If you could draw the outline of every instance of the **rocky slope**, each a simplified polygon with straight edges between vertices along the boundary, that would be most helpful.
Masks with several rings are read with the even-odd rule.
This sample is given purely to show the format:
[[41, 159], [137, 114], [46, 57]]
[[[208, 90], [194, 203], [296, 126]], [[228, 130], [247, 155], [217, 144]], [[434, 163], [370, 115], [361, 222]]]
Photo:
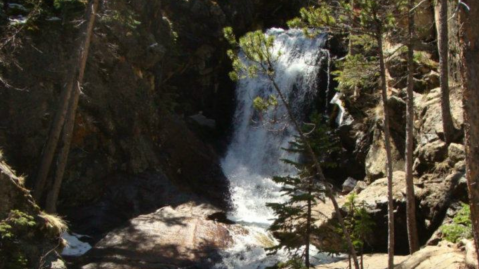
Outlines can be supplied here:
[[65, 245], [60, 237], [61, 233], [65, 231], [66, 227], [64, 223], [56, 217], [48, 215], [42, 212], [36, 204], [28, 191], [23, 184], [25, 180], [19, 176], [5, 163], [1, 150], [0, 152], [0, 258], [0, 268], [42, 268], [46, 267], [53, 268], [62, 264], [57, 252], [54, 250], [60, 250]]

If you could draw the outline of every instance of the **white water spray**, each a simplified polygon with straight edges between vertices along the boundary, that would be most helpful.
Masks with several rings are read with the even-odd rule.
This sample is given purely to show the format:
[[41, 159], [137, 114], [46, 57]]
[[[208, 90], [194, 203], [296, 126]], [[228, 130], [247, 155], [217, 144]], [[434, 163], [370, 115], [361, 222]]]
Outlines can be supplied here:
[[[277, 122], [260, 123], [258, 115], [253, 106], [253, 101], [257, 96], [266, 97], [276, 93], [267, 77], [259, 75], [255, 78], [241, 80], [236, 88], [237, 105], [234, 122], [235, 129], [232, 142], [222, 163], [223, 170], [230, 182], [233, 207], [228, 217], [237, 222], [244, 224], [250, 231], [249, 235], [238, 238], [238, 243], [224, 255], [224, 262], [217, 268], [262, 268], [273, 265], [278, 261], [287, 258], [284, 254], [273, 257], [267, 257], [264, 249], [264, 240], [256, 240], [255, 237], [270, 238], [270, 242], [277, 243], [265, 230], [274, 218], [273, 212], [266, 204], [272, 202], [279, 202], [284, 200], [280, 192], [280, 187], [270, 178], [287, 174], [294, 175], [296, 171], [289, 165], [282, 163], [280, 159], [294, 159], [298, 157], [282, 149], [288, 147], [288, 143], [292, 141], [296, 132], [293, 127], [286, 123], [288, 119], [285, 108], [280, 104], [275, 110], [268, 115], [268, 119], [275, 118]], [[302, 30], [293, 30], [271, 29], [266, 33], [275, 37], [273, 55], [282, 54], [274, 65], [276, 82], [287, 98], [297, 120], [304, 120], [306, 111], [311, 109], [317, 93], [321, 57], [324, 53], [323, 46], [325, 42], [325, 36], [319, 36], [315, 38], [308, 38], [304, 36]]]

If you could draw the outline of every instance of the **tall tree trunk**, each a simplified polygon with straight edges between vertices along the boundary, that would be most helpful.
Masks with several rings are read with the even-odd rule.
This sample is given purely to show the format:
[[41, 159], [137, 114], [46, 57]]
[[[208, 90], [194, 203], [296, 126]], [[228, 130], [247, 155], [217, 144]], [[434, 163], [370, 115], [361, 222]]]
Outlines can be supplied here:
[[[61, 133], [66, 120], [70, 102], [78, 80], [81, 81], [79, 73], [83, 73], [86, 65], [86, 59], [83, 59], [84, 48], [86, 43], [89, 42], [90, 36], [87, 35], [81, 42], [72, 57], [79, 60], [77, 64], [72, 64], [72, 69], [69, 75], [68, 81], [65, 88], [60, 97], [60, 102], [49, 134], [48, 139], [42, 154], [42, 158], [37, 176], [33, 195], [36, 201], [39, 203], [43, 195], [52, 163], [58, 144]], [[88, 33], [89, 22], [85, 27], [84, 33]]]
[[62, 93], [60, 98], [60, 102], [54, 120], [53, 125], [51, 129], [49, 134], [47, 143], [43, 151], [42, 158], [39, 170], [37, 174], [36, 182], [33, 195], [35, 200], [40, 203], [47, 181], [48, 176], [58, 143], [65, 120], [68, 109], [69, 102], [73, 89], [76, 78], [77, 71], [75, 67], [75, 70], [71, 72], [71, 77], [66, 87]]
[[477, 257], [479, 262], [479, 115], [478, 111], [479, 105], [479, 33], [477, 29], [479, 22], [479, 3], [475, 0], [462, 0], [465, 4], [469, 6], [470, 10], [463, 6], [459, 15], [460, 35], [462, 66], [462, 75], [464, 86], [465, 139], [466, 161], [466, 175], [468, 186], [471, 215]]
[[419, 249], [418, 234], [417, 229], [416, 216], [415, 193], [414, 189], [413, 170], [414, 132], [413, 133], [414, 123], [414, 91], [413, 93], [414, 85], [414, 48], [415, 30], [414, 13], [412, 10], [414, 7], [414, 0], [409, 0], [408, 5], [409, 18], [408, 21], [408, 83], [407, 92], [407, 104], [406, 117], [407, 121], [406, 126], [406, 151], [405, 156], [406, 162], [405, 166], [406, 176], [407, 210], [407, 220], [408, 234], [409, 250], [411, 254], [415, 252]]
[[380, 64], [382, 100], [384, 113], [384, 126], [385, 143], [387, 159], [387, 163], [385, 164], [387, 169], [388, 187], [388, 269], [394, 269], [394, 248], [395, 244], [394, 231], [394, 215], [393, 192], [393, 170], [391, 148], [390, 134], [389, 125], [389, 113], [387, 105], [388, 97], [386, 75], [386, 70], [385, 65], [383, 48], [382, 27], [378, 26], [376, 37], [377, 39]]
[[[325, 187], [325, 193], [328, 198], [332, 201], [337, 218], [346, 238], [347, 244], [354, 263], [355, 269], [360, 269], [357, 255], [352, 242], [350, 234], [346, 227], [341, 211], [334, 194], [331, 184], [328, 183], [325, 177], [321, 167], [319, 161], [298, 122], [295, 118], [291, 108], [280, 88], [277, 84], [272, 75], [268, 75], [269, 79], [272, 83], [275, 90], [280, 97], [281, 101], [285, 107], [288, 115], [295, 128], [299, 135], [301, 140], [305, 145], [306, 149], [314, 164], [314, 168], [319, 182], [323, 183]], [[268, 72], [265, 73], [269, 74]]]
[[448, 54], [449, 50], [448, 17], [448, 7], [447, 0], [437, 0], [438, 5], [435, 9], [436, 17], [437, 39], [440, 61], [440, 76], [441, 98], [441, 104], [444, 138], [447, 145], [453, 142], [455, 130], [451, 113], [449, 94], [449, 73]]
[[312, 178], [308, 180], [308, 195], [311, 197], [308, 199], [307, 206], [307, 221], [306, 226], [307, 224], [306, 230], [305, 245], [306, 243], [305, 250], [305, 262], [306, 268], [310, 269], [310, 258], [309, 254], [310, 250], [310, 244], [312, 215], [312, 203], [311, 199], [312, 189], [314, 183]]
[[56, 205], [61, 187], [64, 173], [68, 158], [75, 121], [76, 111], [78, 106], [78, 102], [81, 90], [81, 84], [83, 80], [90, 45], [98, 6], [99, 0], [93, 0], [90, 6], [87, 17], [87, 26], [85, 32], [85, 37], [84, 42], [82, 45], [82, 52], [80, 58], [80, 67], [77, 81], [76, 81], [72, 95], [69, 102], [68, 112], [65, 125], [63, 131], [62, 139], [63, 145], [60, 152], [58, 165], [57, 166], [53, 187], [47, 198], [46, 211], [50, 213], [56, 213]]

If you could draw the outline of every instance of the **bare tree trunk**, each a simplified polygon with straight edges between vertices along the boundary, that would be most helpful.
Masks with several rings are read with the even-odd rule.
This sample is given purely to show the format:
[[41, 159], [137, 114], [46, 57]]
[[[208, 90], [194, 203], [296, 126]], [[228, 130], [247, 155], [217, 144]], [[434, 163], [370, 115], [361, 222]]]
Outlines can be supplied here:
[[449, 49], [448, 18], [448, 7], [447, 0], [437, 0], [438, 7], [435, 9], [436, 17], [437, 39], [440, 61], [440, 76], [441, 98], [441, 105], [444, 136], [445, 141], [448, 145], [453, 142], [455, 130], [451, 113], [449, 94], [449, 66], [448, 53]]
[[415, 31], [414, 12], [410, 11], [414, 8], [414, 0], [409, 0], [408, 5], [409, 18], [408, 27], [408, 73], [407, 104], [406, 117], [407, 121], [406, 126], [406, 152], [405, 156], [406, 162], [405, 172], [406, 170], [407, 216], [408, 238], [409, 246], [409, 250], [411, 254], [415, 252], [419, 249], [418, 234], [417, 230], [416, 215], [415, 196], [413, 174], [413, 162], [414, 140], [414, 134], [413, 130], [414, 126], [414, 91], [413, 93], [414, 85], [414, 47]]
[[60, 100], [60, 105], [55, 116], [53, 125], [49, 135], [48, 140], [43, 152], [40, 167], [37, 175], [35, 188], [33, 195], [35, 200], [40, 204], [42, 196], [47, 180], [50, 169], [55, 153], [60, 136], [65, 120], [68, 109], [69, 102], [73, 88], [74, 80], [76, 80], [76, 74], [77, 72], [75, 68], [75, 71], [72, 71], [72, 77], [69, 81], [66, 87], [62, 93]]
[[364, 247], [362, 244], [361, 249], [360, 258], [361, 260], [360, 259], [361, 265], [361, 269], [364, 269]]
[[[310, 256], [309, 258], [310, 246], [311, 227], [312, 217], [312, 203], [311, 199], [308, 199], [307, 206], [307, 222], [305, 244], [306, 244], [305, 251], [305, 262], [306, 268], [310, 269]], [[312, 193], [312, 188], [314, 183], [312, 178], [308, 180], [308, 193], [310, 197]]]
[[463, 5], [459, 17], [459, 23], [461, 26], [460, 35], [462, 66], [462, 75], [464, 86], [465, 139], [466, 161], [466, 175], [468, 186], [469, 196], [469, 200], [471, 211], [471, 217], [477, 257], [479, 262], [479, 115], [478, 111], [479, 105], [479, 33], [477, 29], [479, 22], [479, 3], [475, 0], [461, 0], [471, 8], [468, 11]]
[[382, 28], [381, 26], [378, 26], [376, 38], [378, 43], [378, 51], [380, 63], [381, 77], [382, 100], [384, 113], [384, 127], [385, 143], [387, 158], [387, 164], [385, 164], [387, 168], [388, 188], [388, 258], [388, 269], [394, 269], [394, 248], [395, 244], [394, 235], [394, 215], [393, 192], [393, 170], [391, 148], [390, 136], [389, 123], [389, 113], [387, 105], [388, 95], [387, 89], [386, 72], [383, 49]]
[[332, 187], [327, 181], [325, 177], [319, 162], [311, 146], [302, 130], [300, 125], [296, 120], [289, 104], [285, 98], [281, 90], [272, 76], [268, 75], [269, 79], [272, 83], [282, 102], [286, 108], [289, 117], [300, 137], [300, 138], [305, 145], [308, 153], [312, 160], [316, 171], [316, 175], [319, 179], [319, 182], [323, 183], [325, 187], [326, 196], [332, 201], [337, 218], [346, 238], [348, 247], [354, 263], [356, 269], [360, 268], [356, 252], [353, 245], [350, 234], [346, 227], [340, 208], [334, 195]]
[[55, 175], [55, 179], [53, 187], [47, 198], [46, 209], [48, 213], [56, 213], [56, 205], [61, 187], [64, 173], [68, 158], [75, 121], [76, 111], [78, 106], [78, 102], [81, 90], [81, 84], [83, 80], [92, 35], [98, 6], [99, 0], [93, 0], [90, 6], [87, 18], [87, 27], [85, 33], [85, 40], [82, 46], [82, 51], [80, 59], [80, 66], [77, 83], [75, 83], [73, 94], [70, 99], [68, 112], [62, 138], [63, 144], [59, 157], [59, 161]]
[[[71, 98], [76, 87], [77, 81], [81, 81], [79, 73], [83, 73], [86, 65], [86, 59], [83, 59], [83, 52], [86, 43], [89, 43], [90, 36], [87, 35], [80, 45], [73, 57], [78, 59], [78, 64], [73, 65], [68, 82], [60, 98], [60, 102], [53, 123], [53, 125], [49, 134], [47, 143], [42, 154], [42, 158], [37, 177], [33, 196], [37, 202], [40, 202], [46, 185], [52, 162], [58, 145], [58, 141], [60, 137], [67, 115]], [[83, 33], [88, 33], [89, 24], [87, 24], [86, 29]]]

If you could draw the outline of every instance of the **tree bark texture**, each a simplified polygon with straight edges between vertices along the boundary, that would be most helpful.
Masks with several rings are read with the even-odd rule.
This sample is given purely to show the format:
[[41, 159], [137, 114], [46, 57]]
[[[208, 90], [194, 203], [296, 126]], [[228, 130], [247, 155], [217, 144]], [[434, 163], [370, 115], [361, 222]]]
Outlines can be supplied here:
[[441, 98], [441, 109], [443, 125], [444, 137], [445, 142], [449, 145], [453, 141], [454, 137], [455, 129], [451, 112], [449, 94], [449, 63], [448, 54], [449, 50], [448, 17], [448, 0], [437, 0], [438, 5], [435, 9], [436, 17], [437, 39], [440, 61], [440, 76]]
[[406, 147], [405, 160], [406, 183], [407, 209], [406, 207], [408, 234], [409, 250], [411, 254], [415, 252], [419, 249], [418, 234], [417, 230], [415, 196], [413, 174], [413, 162], [414, 140], [414, 91], [413, 93], [414, 85], [414, 55], [415, 23], [414, 18], [415, 14], [411, 11], [414, 7], [414, 0], [409, 0], [408, 5], [408, 71], [407, 103], [406, 116]]
[[466, 164], [466, 174], [473, 229], [477, 257], [479, 262], [479, 33], [478, 29], [479, 23], [479, 2], [476, 0], [462, 0], [465, 5], [460, 5], [459, 22], [461, 26], [460, 33], [461, 54], [462, 62], [462, 76], [464, 85], [464, 112]]
[[67, 162], [71, 144], [71, 141], [75, 123], [76, 112], [81, 91], [81, 84], [83, 80], [88, 56], [89, 49], [93, 32], [94, 25], [98, 7], [99, 0], [93, 0], [90, 5], [87, 18], [87, 26], [84, 34], [85, 38], [81, 48], [80, 65], [78, 76], [74, 83], [75, 84], [73, 92], [69, 102], [68, 111], [65, 125], [63, 129], [62, 139], [63, 145], [60, 152], [59, 159], [55, 175], [53, 187], [47, 198], [46, 211], [50, 213], [56, 213], [56, 205], [60, 191], [64, 173]]
[[394, 230], [394, 214], [393, 191], [393, 169], [391, 147], [390, 133], [389, 124], [389, 113], [387, 105], [388, 99], [388, 93], [386, 77], [386, 70], [384, 57], [383, 46], [382, 27], [378, 25], [377, 35], [376, 35], [378, 46], [378, 50], [380, 64], [381, 82], [381, 91], [384, 114], [384, 122], [383, 129], [384, 127], [385, 144], [387, 159], [387, 163], [385, 164], [387, 169], [388, 187], [388, 269], [394, 269], [394, 249], [395, 245]]

